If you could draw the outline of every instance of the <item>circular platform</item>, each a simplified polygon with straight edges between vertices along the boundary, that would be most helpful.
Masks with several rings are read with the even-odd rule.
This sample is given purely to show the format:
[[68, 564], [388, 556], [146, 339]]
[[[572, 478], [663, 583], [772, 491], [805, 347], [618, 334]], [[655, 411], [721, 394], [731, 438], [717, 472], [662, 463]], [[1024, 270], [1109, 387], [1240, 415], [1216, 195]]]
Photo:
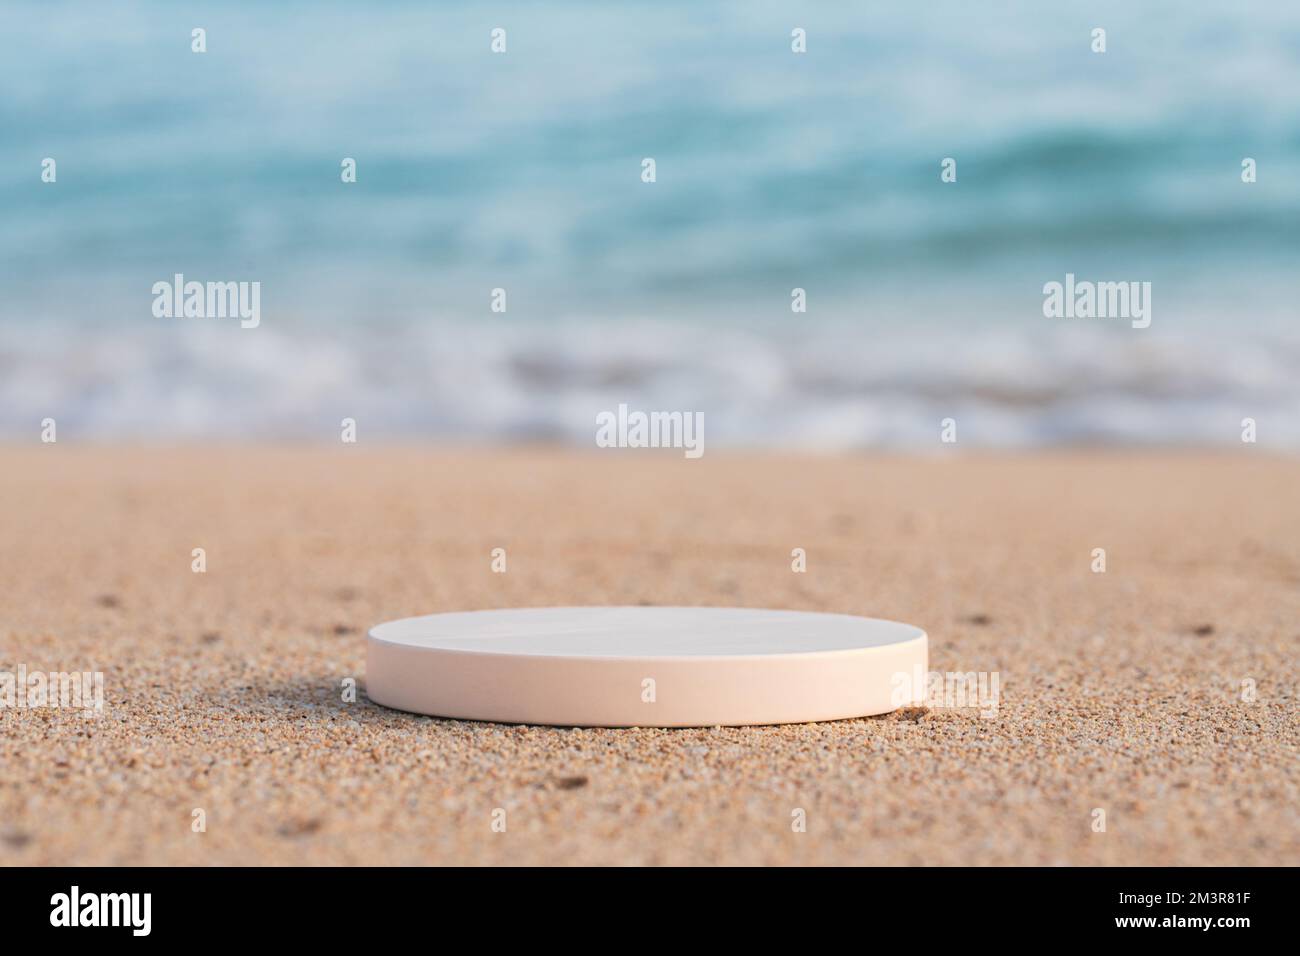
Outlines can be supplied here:
[[368, 633], [366, 692], [373, 702], [406, 711], [452, 718], [559, 726], [656, 727], [771, 724], [827, 720], [881, 714], [920, 700], [927, 664], [927, 635], [920, 628], [896, 622], [845, 615], [778, 610], [676, 607], [574, 607], [478, 611], [429, 615], [379, 624]]

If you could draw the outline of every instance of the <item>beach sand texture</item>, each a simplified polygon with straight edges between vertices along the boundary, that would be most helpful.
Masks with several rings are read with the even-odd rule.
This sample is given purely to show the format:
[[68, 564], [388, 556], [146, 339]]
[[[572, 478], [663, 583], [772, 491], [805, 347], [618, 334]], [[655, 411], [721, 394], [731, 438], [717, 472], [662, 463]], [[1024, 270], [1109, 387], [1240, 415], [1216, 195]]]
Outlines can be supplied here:
[[[0, 708], [0, 860], [12, 864], [636, 863], [837, 864], [1294, 864], [1300, 857], [1300, 772], [1296, 688], [1300, 627], [1300, 462], [1255, 451], [823, 458], [713, 453], [693, 462], [676, 453], [378, 449], [363, 446], [193, 449], [79, 447], [65, 437], [56, 445], [1, 449], [0, 670], [104, 671], [106, 706], [94, 718], [66, 709]], [[384, 710], [364, 698], [365, 629], [380, 621], [446, 610], [567, 604], [739, 605], [843, 612], [911, 621], [929, 630], [933, 671], [999, 673], [997, 715], [944, 707], [816, 725], [690, 730], [533, 728], [441, 720]], [[507, 549], [508, 573], [491, 572], [490, 551]], [[345, 677], [362, 685], [355, 704], [340, 699]], [[807, 549], [807, 573], [790, 571], [794, 547]], [[207, 573], [191, 572], [192, 548], [206, 549]], [[1106, 548], [1107, 572], [1092, 573], [1093, 548]], [[807, 832], [792, 832], [793, 810], [805, 810]], [[203, 809], [207, 832], [192, 832], [194, 809]], [[492, 831], [495, 809], [505, 809], [506, 832]]]

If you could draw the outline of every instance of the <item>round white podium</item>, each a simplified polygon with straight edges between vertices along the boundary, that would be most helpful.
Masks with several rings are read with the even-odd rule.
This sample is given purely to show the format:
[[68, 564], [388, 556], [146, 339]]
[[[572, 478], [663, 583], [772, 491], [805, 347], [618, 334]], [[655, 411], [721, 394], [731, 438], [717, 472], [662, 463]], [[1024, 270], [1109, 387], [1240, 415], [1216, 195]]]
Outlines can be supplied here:
[[831, 720], [884, 713], [920, 700], [928, 664], [926, 632], [908, 624], [846, 615], [779, 610], [678, 607], [575, 607], [498, 610], [436, 614], [383, 623], [369, 631], [366, 686], [369, 699], [391, 708], [443, 717], [511, 723], [593, 727], [754, 725]]

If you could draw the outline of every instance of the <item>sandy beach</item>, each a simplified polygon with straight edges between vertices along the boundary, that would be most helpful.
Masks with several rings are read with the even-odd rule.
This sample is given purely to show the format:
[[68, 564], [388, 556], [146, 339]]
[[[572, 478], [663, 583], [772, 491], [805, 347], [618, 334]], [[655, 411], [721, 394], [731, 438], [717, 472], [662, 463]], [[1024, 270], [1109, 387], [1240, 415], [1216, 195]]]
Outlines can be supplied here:
[[[1285, 864], [1300, 858], [1300, 770], [1296, 691], [1300, 623], [1300, 462], [1255, 451], [819, 457], [662, 453], [285, 447], [188, 449], [79, 447], [61, 432], [58, 445], [1, 448], [0, 671], [103, 671], [105, 706], [94, 717], [68, 708], [0, 708], [0, 861], [11, 864]], [[364, 694], [365, 629], [380, 621], [437, 611], [567, 604], [731, 605], [832, 611], [906, 620], [929, 630], [933, 671], [999, 673], [997, 714], [941, 707], [817, 725], [694, 730], [589, 730], [502, 726], [410, 716], [370, 704]], [[508, 573], [491, 572], [491, 550], [507, 549]], [[791, 572], [791, 549], [806, 549], [807, 573]], [[793, 810], [805, 811], [807, 832], [791, 832]], [[1106, 549], [1106, 573], [1093, 573], [1095, 548]], [[359, 682], [356, 702], [342, 700], [345, 679]], [[193, 573], [193, 549], [205, 549], [206, 572]], [[506, 810], [506, 833], [491, 829], [495, 809]]]

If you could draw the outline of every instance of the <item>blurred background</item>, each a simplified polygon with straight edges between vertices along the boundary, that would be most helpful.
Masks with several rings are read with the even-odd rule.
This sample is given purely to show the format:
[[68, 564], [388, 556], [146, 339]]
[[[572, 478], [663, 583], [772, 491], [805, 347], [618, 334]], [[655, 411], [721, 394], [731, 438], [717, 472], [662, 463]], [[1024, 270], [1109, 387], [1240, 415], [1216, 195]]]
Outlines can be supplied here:
[[[1258, 419], [1260, 444], [1300, 448], [1300, 11], [1296, 3], [1041, 4], [549, 3], [4, 3], [0, 21], [0, 436], [35, 439], [44, 416], [58, 419], [60, 440], [337, 439], [340, 418], [357, 418], [362, 439], [593, 442], [595, 413], [616, 407], [704, 412], [706, 446], [846, 449], [935, 447], [941, 418], [956, 417], [962, 446], [1237, 444], [1244, 416]], [[1042, 286], [1070, 272], [1082, 279], [1152, 282], [1152, 327], [1134, 331], [1124, 319], [1044, 319]], [[261, 327], [244, 331], [234, 319], [155, 319], [151, 286], [178, 273], [199, 281], [261, 281]], [[940, 183], [942, 158], [958, 160], [958, 182]], [[492, 28], [507, 30], [507, 54], [489, 52]], [[57, 159], [57, 184], [40, 182], [42, 158]], [[208, 53], [190, 52], [192, 28], [206, 28]], [[1241, 183], [1242, 158], [1258, 161], [1258, 183]], [[807, 30], [807, 54], [791, 53], [792, 28]], [[657, 183], [641, 183], [642, 157], [657, 160]], [[357, 183], [340, 182], [342, 158], [356, 158]], [[1091, 29], [1107, 29], [1107, 53], [1091, 52]], [[808, 312], [791, 313], [792, 288], [806, 289]], [[507, 289], [507, 313], [489, 310], [494, 287]]]

